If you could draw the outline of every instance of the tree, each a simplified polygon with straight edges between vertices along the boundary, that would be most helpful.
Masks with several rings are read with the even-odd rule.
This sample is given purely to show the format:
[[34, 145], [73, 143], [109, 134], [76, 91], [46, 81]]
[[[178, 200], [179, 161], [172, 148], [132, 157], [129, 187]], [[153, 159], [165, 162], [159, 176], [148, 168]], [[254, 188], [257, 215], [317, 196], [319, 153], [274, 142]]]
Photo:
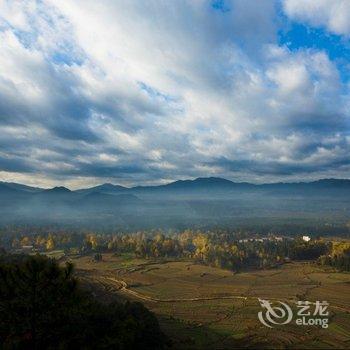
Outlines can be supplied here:
[[209, 240], [207, 236], [203, 234], [198, 234], [193, 240], [193, 244], [195, 245], [196, 249], [195, 253], [197, 257], [201, 258], [202, 260], [204, 259], [208, 249], [208, 246]]
[[22, 238], [20, 242], [21, 247], [22, 246], [26, 246], [31, 245], [31, 241], [29, 237], [25, 236], [23, 237]]
[[46, 243], [46, 250], [51, 250], [55, 249], [55, 242], [52, 236], [53, 235], [49, 235], [49, 236]]
[[108, 305], [101, 304], [89, 294], [80, 288], [78, 282], [73, 276], [73, 266], [69, 264], [62, 268], [56, 261], [43, 256], [6, 256], [1, 258], [0, 263], [0, 348], [9, 349], [164, 349], [167, 340], [160, 329], [156, 317], [141, 304], [137, 303], [115, 303]]

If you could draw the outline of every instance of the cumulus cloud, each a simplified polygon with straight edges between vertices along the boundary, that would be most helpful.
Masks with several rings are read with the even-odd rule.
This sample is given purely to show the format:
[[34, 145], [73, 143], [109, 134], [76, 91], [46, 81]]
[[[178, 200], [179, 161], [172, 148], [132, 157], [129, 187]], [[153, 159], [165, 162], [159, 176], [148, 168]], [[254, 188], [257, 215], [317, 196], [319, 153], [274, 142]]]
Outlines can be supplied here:
[[298, 21], [305, 22], [311, 26], [322, 27], [326, 28], [330, 32], [335, 34], [350, 36], [350, 2], [347, 0], [284, 0], [284, 10], [288, 16]]
[[[278, 32], [281, 25], [276, 2], [265, 0], [255, 3], [239, 0], [221, 2], [195, 1], [99, 1], [87, 0], [61, 1], [45, 0], [2, 1], [0, 7], [0, 178], [49, 185], [63, 183], [70, 186], [79, 186], [109, 181], [126, 185], [164, 182], [180, 178], [215, 175], [239, 180], [266, 181], [325, 176], [345, 176], [349, 162], [349, 91], [336, 66], [325, 51], [314, 48], [293, 51], [278, 43]], [[296, 16], [292, 1], [285, 1], [284, 8], [291, 17]]]

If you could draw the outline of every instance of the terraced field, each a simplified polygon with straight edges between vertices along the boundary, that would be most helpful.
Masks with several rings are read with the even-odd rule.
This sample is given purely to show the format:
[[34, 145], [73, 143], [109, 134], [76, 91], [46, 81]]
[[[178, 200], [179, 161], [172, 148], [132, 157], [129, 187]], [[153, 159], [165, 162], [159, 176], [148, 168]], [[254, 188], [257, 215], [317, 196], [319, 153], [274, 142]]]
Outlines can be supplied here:
[[[197, 349], [268, 348], [287, 348], [302, 349], [335, 348], [350, 349], [350, 274], [325, 270], [311, 263], [289, 263], [277, 269], [247, 272], [235, 274], [229, 271], [201, 265], [188, 261], [152, 261], [134, 258], [130, 256], [115, 256], [104, 253], [102, 262], [94, 262], [89, 256], [72, 258], [80, 278], [96, 295], [106, 300], [117, 298], [123, 298], [142, 302], [157, 314], [164, 330], [172, 340], [174, 349]], [[261, 309], [258, 298], [285, 301], [295, 309], [296, 300], [308, 300], [312, 302], [326, 300], [330, 305], [329, 328], [325, 329], [317, 326], [299, 326], [292, 322], [286, 325], [278, 325], [271, 329], [266, 327], [259, 322], [257, 315]]]

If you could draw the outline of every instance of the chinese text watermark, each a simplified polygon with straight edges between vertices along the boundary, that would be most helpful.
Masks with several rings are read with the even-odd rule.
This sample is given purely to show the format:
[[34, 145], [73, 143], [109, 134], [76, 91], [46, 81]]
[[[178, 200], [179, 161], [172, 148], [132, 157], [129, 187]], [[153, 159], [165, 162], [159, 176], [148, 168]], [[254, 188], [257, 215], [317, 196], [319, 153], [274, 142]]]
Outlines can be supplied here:
[[327, 309], [330, 304], [326, 301], [318, 301], [314, 302], [306, 301], [298, 301], [296, 304], [297, 312], [294, 314], [292, 309], [287, 303], [280, 301], [276, 301], [272, 302], [268, 300], [259, 299], [260, 304], [263, 309], [263, 311], [258, 312], [258, 317], [261, 323], [267, 327], [272, 328], [277, 325], [283, 325], [291, 323], [292, 321], [299, 326], [319, 326], [323, 328], [328, 328], [328, 320], [329, 312]]

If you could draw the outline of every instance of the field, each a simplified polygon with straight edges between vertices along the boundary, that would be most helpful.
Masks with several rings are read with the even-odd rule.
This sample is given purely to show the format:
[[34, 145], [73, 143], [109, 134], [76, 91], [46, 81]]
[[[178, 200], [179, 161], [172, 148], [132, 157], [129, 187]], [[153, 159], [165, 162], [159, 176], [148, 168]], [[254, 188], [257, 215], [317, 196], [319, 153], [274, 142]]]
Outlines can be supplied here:
[[[208, 349], [257, 348], [326, 349], [331, 348], [350, 349], [350, 274], [336, 272], [330, 269], [326, 270], [312, 263], [302, 262], [285, 264], [279, 268], [238, 273], [197, 264], [190, 261], [155, 261], [136, 259], [131, 255], [116, 256], [109, 254], [103, 254], [103, 262], [94, 262], [91, 256], [75, 257], [70, 258], [76, 267], [77, 274], [84, 284], [97, 296], [103, 300], [110, 301], [117, 297], [142, 302], [158, 316], [164, 332], [172, 339], [174, 349]], [[319, 326], [298, 326], [294, 322], [269, 328], [260, 323], [257, 316], [262, 309], [257, 298], [275, 301], [286, 301], [296, 313], [295, 300], [321, 301], [326, 300], [329, 304], [329, 328], [323, 328]]]

